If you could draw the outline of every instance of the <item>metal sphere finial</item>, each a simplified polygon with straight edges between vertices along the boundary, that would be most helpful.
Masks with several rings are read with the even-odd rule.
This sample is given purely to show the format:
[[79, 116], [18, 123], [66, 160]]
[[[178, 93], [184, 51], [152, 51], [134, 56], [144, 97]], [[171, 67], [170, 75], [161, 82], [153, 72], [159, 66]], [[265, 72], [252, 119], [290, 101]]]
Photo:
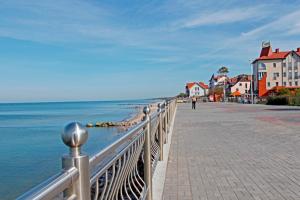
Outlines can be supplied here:
[[70, 123], [66, 126], [65, 127], [61, 136], [64, 143], [71, 148], [74, 148], [82, 146], [87, 140], [88, 138], [88, 132], [85, 127], [81, 124], [77, 122], [73, 122], [71, 123]]
[[158, 110], [159, 111], [161, 111], [162, 107], [162, 104], [160, 103], [157, 104]]
[[143, 113], [146, 115], [148, 115], [150, 112], [150, 107], [149, 106], [145, 106], [143, 109]]

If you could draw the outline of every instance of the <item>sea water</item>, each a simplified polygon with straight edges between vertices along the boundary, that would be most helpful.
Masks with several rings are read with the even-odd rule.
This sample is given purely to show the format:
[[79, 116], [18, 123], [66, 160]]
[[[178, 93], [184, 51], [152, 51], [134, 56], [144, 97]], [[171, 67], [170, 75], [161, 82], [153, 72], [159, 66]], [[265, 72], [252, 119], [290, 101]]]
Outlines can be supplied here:
[[[94, 123], [98, 121], [121, 121], [130, 117], [136, 114], [138, 105], [147, 104], [154, 100], [133, 100], [131, 101], [110, 101], [88, 102], [66, 102], [44, 103], [4, 103], [0, 104], [0, 200], [13, 199], [39, 183], [60, 171], [61, 167], [61, 155], [68, 153], [68, 148], [63, 143], [61, 139], [61, 133], [65, 125], [69, 122], [77, 121], [83, 124], [90, 122]], [[123, 135], [117, 128], [88, 128], [89, 136], [87, 143], [83, 146], [83, 150], [91, 156]]]

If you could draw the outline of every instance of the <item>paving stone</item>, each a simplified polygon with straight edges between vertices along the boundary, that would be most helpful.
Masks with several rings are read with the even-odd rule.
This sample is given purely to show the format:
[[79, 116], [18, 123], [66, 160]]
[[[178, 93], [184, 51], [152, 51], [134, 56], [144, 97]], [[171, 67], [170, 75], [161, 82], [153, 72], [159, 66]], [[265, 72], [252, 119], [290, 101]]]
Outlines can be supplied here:
[[197, 110], [191, 110], [191, 104], [179, 104], [176, 115], [163, 195], [164, 200], [174, 199], [183, 200], [187, 199], [212, 200], [296, 200], [300, 200], [300, 108], [296, 107], [255, 105], [249, 105], [225, 103], [203, 103], [197, 105]]

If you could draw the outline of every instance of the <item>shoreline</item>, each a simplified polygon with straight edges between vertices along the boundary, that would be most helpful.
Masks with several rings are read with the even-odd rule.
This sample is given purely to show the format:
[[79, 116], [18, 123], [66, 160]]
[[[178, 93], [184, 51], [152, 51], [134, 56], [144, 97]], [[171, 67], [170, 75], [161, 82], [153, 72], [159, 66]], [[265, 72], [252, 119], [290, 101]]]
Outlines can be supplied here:
[[[115, 127], [119, 128], [123, 130], [124, 129], [126, 130], [131, 127], [137, 124], [142, 121], [144, 116], [143, 109], [144, 105], [137, 105], [136, 107], [135, 105], [136, 112], [137, 113], [133, 114], [127, 118], [126, 118], [123, 120], [115, 122], [111, 122], [103, 121], [105, 122], [87, 123], [86, 126], [88, 128], [102, 128]], [[158, 102], [154, 102], [156, 103], [151, 103], [149, 104], [150, 108], [150, 115], [158, 109], [158, 105], [157, 107]]]

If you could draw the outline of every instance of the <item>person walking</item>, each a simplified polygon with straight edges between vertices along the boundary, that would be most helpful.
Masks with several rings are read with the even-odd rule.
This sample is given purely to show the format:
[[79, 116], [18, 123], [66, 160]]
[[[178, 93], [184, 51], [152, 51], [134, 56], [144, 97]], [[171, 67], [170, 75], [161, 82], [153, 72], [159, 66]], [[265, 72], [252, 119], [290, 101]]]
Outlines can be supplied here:
[[192, 98], [192, 109], [196, 109], [196, 103], [197, 99], [194, 95]]

